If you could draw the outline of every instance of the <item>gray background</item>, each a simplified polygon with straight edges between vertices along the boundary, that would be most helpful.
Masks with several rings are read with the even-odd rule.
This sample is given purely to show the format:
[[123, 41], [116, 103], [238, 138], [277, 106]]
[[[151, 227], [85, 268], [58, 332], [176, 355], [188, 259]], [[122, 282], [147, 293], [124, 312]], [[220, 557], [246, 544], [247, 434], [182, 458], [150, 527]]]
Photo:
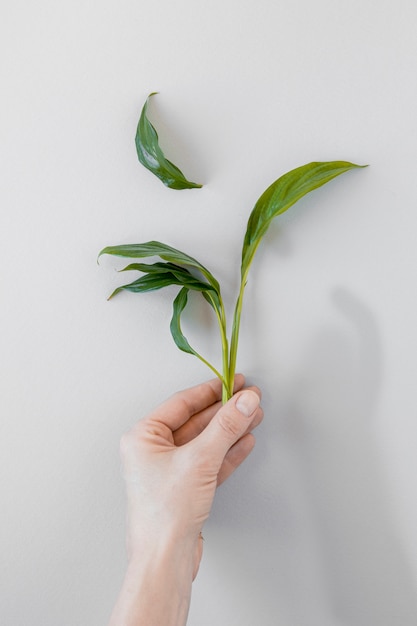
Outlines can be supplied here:
[[[167, 395], [211, 376], [201, 363], [177, 351], [168, 332], [174, 290], [139, 296], [124, 294], [109, 303], [106, 297], [119, 282], [118, 261], [106, 258], [97, 266], [96, 255], [104, 245], [160, 240], [180, 248], [210, 267], [222, 284], [229, 312], [237, 290], [240, 248], [249, 212], [264, 189], [283, 172], [313, 160], [344, 159], [372, 165], [369, 169], [348, 173], [299, 203], [272, 226], [252, 267], [243, 316], [239, 368], [263, 389], [266, 418], [257, 433], [257, 447], [245, 465], [220, 491], [205, 531], [205, 556], [193, 592], [189, 626], [410, 626], [416, 623], [417, 545], [416, 365], [417, 331], [416, 167], [417, 163], [416, 11], [414, 2], [315, 0], [214, 0], [69, 2], [2, 0], [0, 132], [1, 141], [0, 474], [0, 622], [6, 626], [93, 626], [106, 623], [124, 572], [124, 494], [119, 470], [118, 443], [121, 433]], [[138, 164], [133, 141], [140, 109], [148, 93], [157, 90], [151, 112], [166, 153], [191, 179], [206, 183], [202, 190], [178, 192], [167, 189]], [[220, 362], [215, 325], [203, 306], [194, 303], [183, 324], [188, 337], [209, 359]]]

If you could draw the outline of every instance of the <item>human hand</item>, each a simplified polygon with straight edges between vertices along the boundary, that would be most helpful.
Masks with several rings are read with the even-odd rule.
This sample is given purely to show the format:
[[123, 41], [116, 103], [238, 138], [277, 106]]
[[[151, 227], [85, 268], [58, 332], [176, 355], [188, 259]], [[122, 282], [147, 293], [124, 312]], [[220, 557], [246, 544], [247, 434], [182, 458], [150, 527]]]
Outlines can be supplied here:
[[235, 395], [223, 407], [221, 401], [221, 385], [219, 380], [210, 381], [176, 394], [139, 422], [121, 438], [121, 455], [127, 494], [127, 542], [129, 565], [124, 583], [110, 621], [110, 626], [182, 626], [186, 621], [191, 593], [191, 583], [197, 573], [202, 554], [202, 526], [209, 515], [216, 488], [244, 461], [254, 446], [254, 438], [251, 432], [262, 420], [263, 414], [260, 404], [260, 390], [255, 387], [244, 388], [244, 376], [238, 375], [235, 380]]
[[[121, 453], [128, 500], [128, 552], [131, 556], [153, 537], [158, 538], [165, 536], [168, 530], [178, 538], [197, 538], [210, 511], [216, 487], [224, 481], [244, 460], [253, 448], [255, 441], [250, 431], [262, 421], [263, 413], [259, 405], [261, 392], [254, 386], [243, 391], [245, 377], [238, 375], [235, 381], [235, 395], [226, 405], [222, 406], [220, 381], [216, 379], [177, 393], [161, 405], [147, 417], [136, 424], [121, 440]], [[202, 541], [197, 546], [195, 573], [201, 556]]]

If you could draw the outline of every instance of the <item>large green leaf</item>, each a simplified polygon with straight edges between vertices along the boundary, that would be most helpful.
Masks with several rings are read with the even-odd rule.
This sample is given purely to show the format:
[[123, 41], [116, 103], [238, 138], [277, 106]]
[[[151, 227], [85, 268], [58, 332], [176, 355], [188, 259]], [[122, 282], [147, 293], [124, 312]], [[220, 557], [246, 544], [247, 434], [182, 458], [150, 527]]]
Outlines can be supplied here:
[[104, 254], [124, 257], [129, 258], [143, 258], [157, 256], [164, 260], [174, 264], [193, 268], [201, 273], [220, 297], [220, 287], [218, 282], [214, 277], [209, 270], [192, 257], [172, 247], [157, 241], [151, 241], [141, 244], [130, 244], [115, 246], [110, 246], [105, 248], [99, 253], [99, 257]]
[[147, 117], [147, 111], [149, 100], [156, 93], [151, 93], [144, 105], [139, 119], [135, 141], [138, 158], [142, 165], [150, 171], [156, 176], [168, 187], [179, 190], [183, 189], [200, 188], [203, 185], [188, 181], [178, 167], [166, 158], [159, 145], [158, 133]]
[[242, 251], [242, 277], [247, 271], [260, 241], [265, 234], [272, 220], [287, 210], [300, 199], [308, 193], [327, 183], [334, 178], [354, 168], [363, 167], [349, 162], [341, 161], [334, 161], [330, 162], [313, 162], [297, 168], [285, 174], [268, 187], [257, 202], [249, 218]]

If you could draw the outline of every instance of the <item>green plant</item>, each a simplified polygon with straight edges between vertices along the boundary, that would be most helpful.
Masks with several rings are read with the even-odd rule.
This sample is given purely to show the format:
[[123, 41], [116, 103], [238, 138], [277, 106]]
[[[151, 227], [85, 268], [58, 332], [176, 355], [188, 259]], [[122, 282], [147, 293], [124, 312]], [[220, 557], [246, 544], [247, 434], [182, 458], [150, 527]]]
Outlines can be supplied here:
[[[109, 298], [124, 290], [136, 293], [158, 290], [167, 286], [175, 285], [181, 287], [173, 303], [173, 311], [170, 328], [173, 339], [180, 350], [195, 356], [208, 366], [221, 381], [223, 390], [223, 402], [227, 401], [233, 393], [233, 384], [236, 368], [240, 324], [244, 294], [250, 268], [259, 245], [273, 219], [286, 211], [305, 195], [322, 186], [334, 178], [354, 168], [364, 167], [345, 161], [312, 162], [292, 170], [282, 176], [269, 186], [257, 201], [250, 215], [242, 248], [240, 282], [229, 339], [225, 309], [219, 283], [208, 269], [192, 257], [172, 247], [158, 241], [105, 247], [100, 253], [134, 259], [158, 257], [160, 261], [149, 263], [136, 262], [128, 265], [121, 271], [137, 270], [142, 274], [138, 279], [117, 288]], [[217, 319], [221, 339], [222, 353], [222, 367], [220, 371], [193, 349], [181, 330], [181, 315], [187, 304], [189, 291], [198, 291], [212, 308]], [[159, 147], [157, 134], [146, 118], [146, 103], [139, 122], [136, 143], [140, 160], [140, 154], [153, 155], [146, 166], [166, 184], [176, 177], [182, 185], [185, 179], [182, 173], [165, 158]]]

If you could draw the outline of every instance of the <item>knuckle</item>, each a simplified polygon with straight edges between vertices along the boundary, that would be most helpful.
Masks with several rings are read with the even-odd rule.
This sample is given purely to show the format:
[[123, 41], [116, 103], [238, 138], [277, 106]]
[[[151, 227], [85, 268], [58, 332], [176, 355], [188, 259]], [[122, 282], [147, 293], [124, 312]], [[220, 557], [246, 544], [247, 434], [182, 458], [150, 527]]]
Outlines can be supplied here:
[[236, 417], [233, 413], [226, 411], [221, 411], [218, 415], [218, 422], [220, 426], [229, 436], [236, 437], [240, 435], [241, 431], [241, 425]]

